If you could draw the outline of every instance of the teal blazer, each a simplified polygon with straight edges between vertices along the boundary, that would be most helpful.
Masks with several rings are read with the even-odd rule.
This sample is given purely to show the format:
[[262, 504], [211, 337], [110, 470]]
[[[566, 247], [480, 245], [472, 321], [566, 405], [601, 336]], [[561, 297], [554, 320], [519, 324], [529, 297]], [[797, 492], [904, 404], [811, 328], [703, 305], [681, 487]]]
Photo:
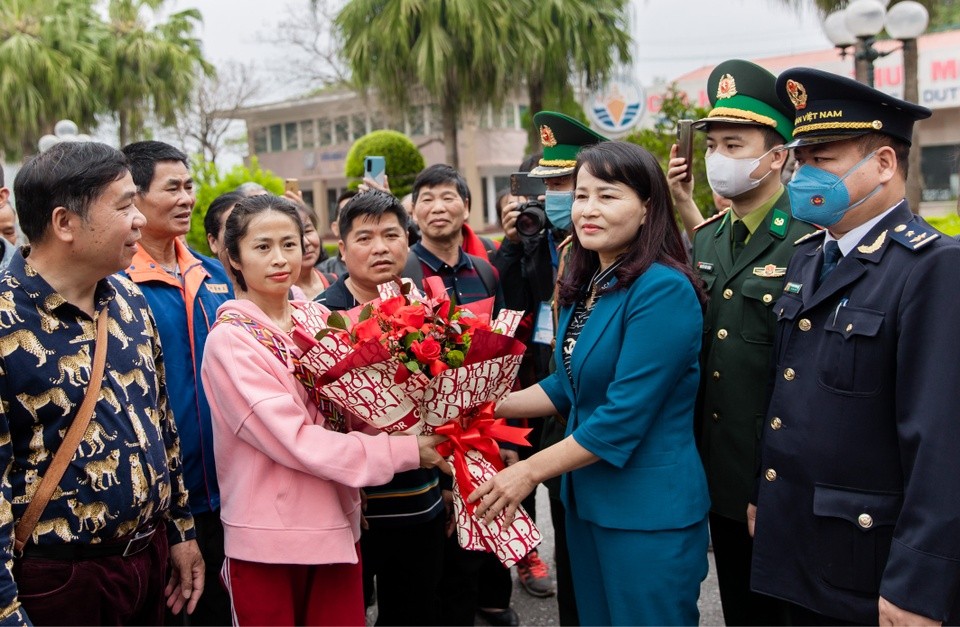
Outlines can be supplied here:
[[678, 271], [656, 262], [628, 288], [600, 296], [570, 357], [573, 385], [563, 366], [563, 341], [572, 316], [572, 306], [561, 309], [556, 350], [557, 372], [539, 383], [561, 414], [568, 414], [566, 434], [601, 460], [563, 476], [560, 496], [571, 515], [607, 528], [638, 530], [680, 529], [704, 520], [710, 504], [704, 470], [694, 442], [693, 417], [699, 378], [698, 358], [702, 332], [702, 310], [690, 281]]

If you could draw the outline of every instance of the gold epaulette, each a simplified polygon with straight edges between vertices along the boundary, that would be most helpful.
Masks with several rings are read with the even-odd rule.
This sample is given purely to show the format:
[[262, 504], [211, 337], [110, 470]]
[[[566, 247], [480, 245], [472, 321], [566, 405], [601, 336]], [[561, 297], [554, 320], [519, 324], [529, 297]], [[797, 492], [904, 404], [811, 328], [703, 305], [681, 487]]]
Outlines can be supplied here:
[[715, 215], [705, 220], [698, 225], [693, 228], [694, 231], [696, 231], [707, 225], [717, 221], [723, 218], [731, 209], [728, 208], [721, 211]]

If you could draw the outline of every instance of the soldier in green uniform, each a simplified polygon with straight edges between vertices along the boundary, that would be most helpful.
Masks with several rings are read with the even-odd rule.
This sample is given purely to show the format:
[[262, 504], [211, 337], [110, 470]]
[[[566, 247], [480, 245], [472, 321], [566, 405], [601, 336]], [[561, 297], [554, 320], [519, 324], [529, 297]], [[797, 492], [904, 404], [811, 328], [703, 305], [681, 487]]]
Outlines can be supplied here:
[[[710, 525], [725, 623], [739, 625], [782, 624], [782, 609], [776, 600], [749, 591], [752, 544], [746, 521], [746, 510], [755, 482], [776, 319], [771, 306], [781, 293], [783, 278], [796, 241], [816, 229], [793, 218], [780, 175], [788, 154], [783, 145], [792, 139], [792, 113], [780, 102], [775, 91], [776, 78], [766, 70], [748, 61], [730, 60], [717, 65], [708, 79], [708, 91], [713, 107], [707, 117], [696, 122], [693, 127], [707, 133], [706, 163], [709, 183], [715, 193], [732, 201], [731, 208], [700, 224], [694, 235], [693, 264], [711, 297], [705, 314], [701, 364], [702, 368], [695, 423], [712, 499]], [[693, 182], [681, 182], [687, 166], [682, 158], [671, 159], [668, 177], [679, 212], [697, 211], [691, 200]]]

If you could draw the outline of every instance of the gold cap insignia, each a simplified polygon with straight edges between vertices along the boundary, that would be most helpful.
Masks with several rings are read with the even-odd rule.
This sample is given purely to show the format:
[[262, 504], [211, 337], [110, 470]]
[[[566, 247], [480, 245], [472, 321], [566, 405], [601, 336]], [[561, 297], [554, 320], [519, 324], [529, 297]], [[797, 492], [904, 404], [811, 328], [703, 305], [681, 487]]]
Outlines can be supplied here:
[[548, 147], [552, 147], [557, 145], [557, 141], [554, 134], [552, 130], [549, 126], [545, 125], [541, 125], [540, 130], [540, 135], [541, 141], [543, 146]]
[[794, 80], [791, 79], [786, 82], [786, 90], [789, 98], [796, 110], [801, 110], [805, 108], [807, 103], [807, 93], [802, 84]]
[[717, 89], [717, 99], [723, 99], [735, 96], [737, 93], [736, 85], [734, 77], [730, 73], [723, 75], [719, 81]]

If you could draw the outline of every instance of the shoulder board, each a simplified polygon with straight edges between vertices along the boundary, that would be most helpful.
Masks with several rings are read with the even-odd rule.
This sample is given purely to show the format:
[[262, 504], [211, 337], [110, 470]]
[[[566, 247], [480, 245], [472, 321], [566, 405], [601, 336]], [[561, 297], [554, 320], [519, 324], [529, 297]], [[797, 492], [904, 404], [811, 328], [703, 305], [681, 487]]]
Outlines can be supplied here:
[[823, 235], [826, 231], [823, 229], [818, 228], [818, 230], [814, 231], [803, 236], [795, 241], [793, 245], [798, 245], [816, 237]]
[[940, 237], [940, 233], [925, 222], [921, 220], [914, 220], [897, 225], [891, 229], [890, 234], [891, 239], [911, 250], [916, 251], [920, 249]]
[[698, 225], [694, 227], [693, 231], [697, 231], [703, 227], [707, 225], [722, 219], [729, 211], [729, 208], [721, 211], [715, 215], [705, 220]]

